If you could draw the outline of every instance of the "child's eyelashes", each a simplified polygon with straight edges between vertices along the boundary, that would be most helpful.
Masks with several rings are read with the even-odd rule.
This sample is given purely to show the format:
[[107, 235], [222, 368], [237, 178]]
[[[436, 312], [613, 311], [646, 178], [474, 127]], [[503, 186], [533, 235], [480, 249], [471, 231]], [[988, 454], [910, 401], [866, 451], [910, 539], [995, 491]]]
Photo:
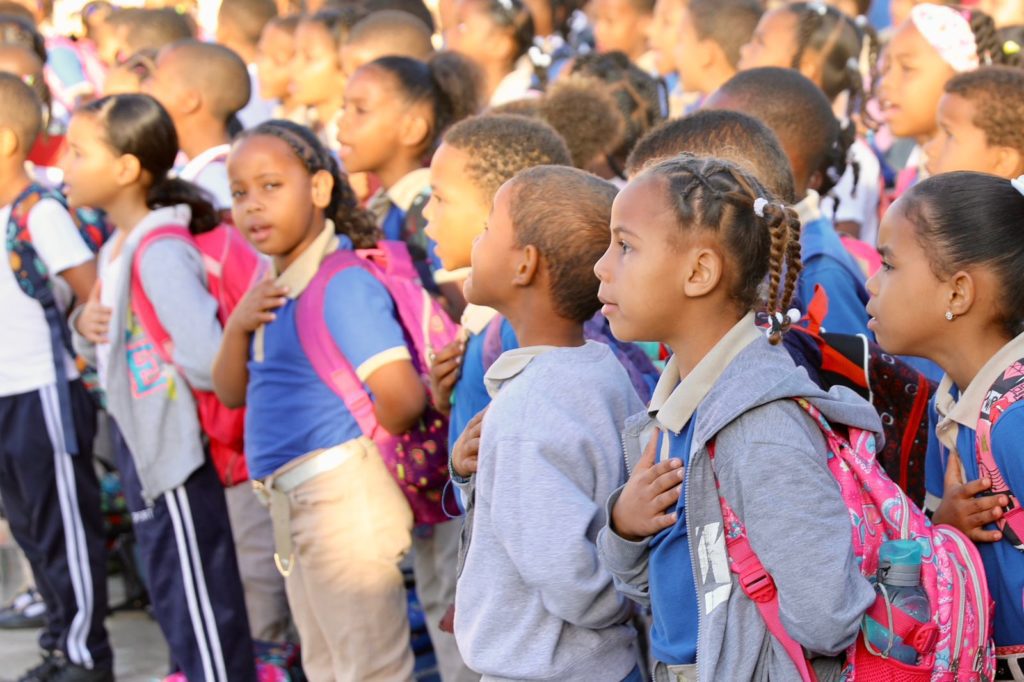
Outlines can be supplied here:
[[884, 272], [890, 272], [894, 270], [894, 268], [888, 261], [884, 260], [883, 259], [881, 267]]
[[631, 246], [625, 241], [620, 239], [616, 241], [620, 250], [624, 255], [629, 253], [633, 250]]

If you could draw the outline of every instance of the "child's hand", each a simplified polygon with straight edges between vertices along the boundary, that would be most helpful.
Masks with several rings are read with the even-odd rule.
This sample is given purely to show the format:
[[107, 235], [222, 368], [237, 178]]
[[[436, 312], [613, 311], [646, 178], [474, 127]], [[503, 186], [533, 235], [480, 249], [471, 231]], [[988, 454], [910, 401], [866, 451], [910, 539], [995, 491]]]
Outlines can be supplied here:
[[227, 328], [250, 334], [262, 325], [273, 321], [276, 317], [274, 310], [283, 306], [287, 301], [288, 287], [280, 286], [273, 280], [264, 280], [248, 291], [238, 304], [228, 320]]
[[93, 344], [100, 344], [107, 343], [110, 321], [112, 314], [112, 309], [100, 303], [100, 287], [98, 281], [93, 287], [81, 313], [76, 321], [76, 331]]
[[436, 408], [446, 415], [450, 413], [451, 405], [451, 395], [455, 384], [458, 378], [463, 356], [465, 349], [465, 343], [461, 336], [436, 353], [430, 370], [431, 392]]
[[454, 445], [452, 452], [452, 468], [457, 475], [463, 478], [468, 478], [477, 471], [479, 450], [482, 428], [482, 421], [488, 409], [484, 409], [470, 420], [465, 430]]
[[685, 472], [680, 459], [671, 459], [655, 464], [660, 432], [657, 429], [612, 510], [611, 526], [621, 538], [635, 542], [654, 535], [677, 522], [676, 512], [664, 513], [667, 508], [674, 508], [682, 492], [682, 484]]
[[1006, 495], [990, 495], [982, 497], [975, 496], [992, 488], [991, 479], [985, 478], [967, 483], [963, 483], [959, 458], [955, 453], [951, 453], [947, 465], [943, 500], [933, 516], [933, 523], [950, 525], [965, 533], [973, 542], [997, 542], [1003, 537], [999, 530], [991, 531], [983, 530], [983, 526], [997, 521], [1003, 514], [1003, 508], [1010, 503]]

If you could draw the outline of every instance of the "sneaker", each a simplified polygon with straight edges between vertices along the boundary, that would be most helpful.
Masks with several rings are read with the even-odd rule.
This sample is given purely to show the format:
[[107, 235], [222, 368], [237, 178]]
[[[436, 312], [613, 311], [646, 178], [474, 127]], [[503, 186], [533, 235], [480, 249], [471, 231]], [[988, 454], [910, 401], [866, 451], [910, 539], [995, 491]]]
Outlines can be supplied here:
[[30, 589], [14, 598], [10, 606], [0, 611], [0, 629], [17, 629], [38, 628], [45, 625], [46, 615], [46, 606], [40, 595], [34, 590]]
[[26, 672], [19, 678], [17, 682], [50, 682], [54, 679], [54, 675], [62, 668], [63, 658], [59, 655], [51, 652], [43, 653], [41, 663]]
[[100, 668], [88, 669], [65, 660], [55, 674], [49, 678], [48, 682], [114, 682], [114, 677], [112, 669], [108, 668]]

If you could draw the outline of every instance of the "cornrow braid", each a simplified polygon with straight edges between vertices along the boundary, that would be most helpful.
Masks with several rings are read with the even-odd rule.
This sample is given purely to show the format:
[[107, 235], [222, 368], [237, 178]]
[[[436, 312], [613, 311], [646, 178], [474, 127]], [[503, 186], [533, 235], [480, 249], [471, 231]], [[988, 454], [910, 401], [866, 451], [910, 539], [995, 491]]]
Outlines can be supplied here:
[[239, 138], [270, 136], [285, 142], [311, 175], [321, 171], [329, 172], [334, 180], [330, 202], [324, 213], [334, 221], [336, 232], [350, 238], [356, 249], [374, 248], [382, 236], [371, 215], [360, 207], [354, 191], [332, 155], [308, 128], [286, 120], [275, 119], [263, 123], [242, 133]]
[[992, 18], [984, 12], [971, 8], [957, 6], [953, 8], [960, 12], [968, 22], [971, 29], [974, 34], [979, 63], [983, 66], [992, 65], [1020, 66], [1020, 55], [1011, 51], [1009, 55], [1003, 48], [1003, 42]]

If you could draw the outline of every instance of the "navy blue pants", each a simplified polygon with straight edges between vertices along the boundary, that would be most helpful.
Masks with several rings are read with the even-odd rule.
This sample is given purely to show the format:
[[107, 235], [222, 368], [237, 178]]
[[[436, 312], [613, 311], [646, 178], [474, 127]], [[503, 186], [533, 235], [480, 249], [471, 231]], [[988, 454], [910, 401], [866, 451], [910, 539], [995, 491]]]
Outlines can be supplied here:
[[73, 381], [70, 388], [79, 455], [67, 454], [56, 387], [52, 385], [29, 393], [0, 397], [0, 492], [12, 534], [30, 562], [37, 587], [47, 606], [47, 621], [38, 641], [43, 651], [62, 651], [71, 662], [90, 668], [106, 669], [112, 667], [112, 652], [103, 622], [107, 613], [106, 554], [98, 481], [95, 473], [92, 451], [96, 428], [96, 409], [81, 381]]
[[116, 463], [120, 472], [155, 616], [168, 643], [173, 665], [192, 682], [247, 682], [255, 679], [254, 653], [223, 487], [209, 460], [182, 485], [159, 496], [152, 505], [147, 505], [142, 497], [141, 486], [133, 458], [117, 430], [113, 429]]

